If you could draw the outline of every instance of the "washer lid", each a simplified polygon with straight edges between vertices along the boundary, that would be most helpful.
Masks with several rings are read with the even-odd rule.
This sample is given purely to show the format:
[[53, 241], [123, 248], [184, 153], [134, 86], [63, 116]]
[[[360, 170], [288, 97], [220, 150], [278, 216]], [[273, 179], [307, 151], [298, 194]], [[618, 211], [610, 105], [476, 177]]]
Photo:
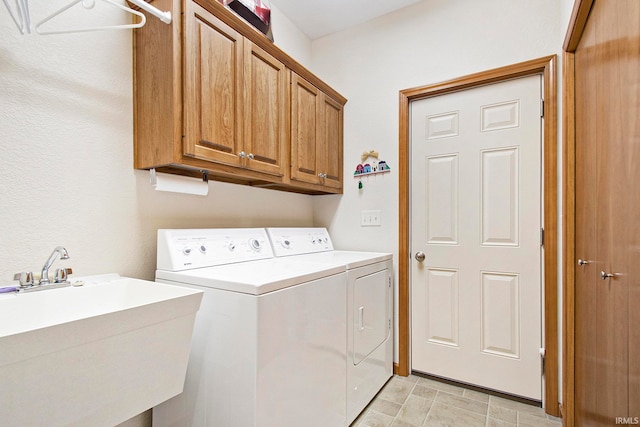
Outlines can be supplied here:
[[343, 251], [336, 250], [311, 254], [307, 254], [294, 256], [287, 258], [293, 261], [302, 262], [324, 263], [331, 265], [341, 265], [347, 269], [352, 269], [392, 259], [392, 253], [367, 252], [349, 251]]
[[346, 270], [342, 266], [317, 263], [306, 263], [292, 262], [285, 259], [268, 259], [255, 261], [181, 271], [156, 270], [156, 280], [160, 280], [243, 293], [254, 295], [259, 295], [296, 285], [342, 273]]

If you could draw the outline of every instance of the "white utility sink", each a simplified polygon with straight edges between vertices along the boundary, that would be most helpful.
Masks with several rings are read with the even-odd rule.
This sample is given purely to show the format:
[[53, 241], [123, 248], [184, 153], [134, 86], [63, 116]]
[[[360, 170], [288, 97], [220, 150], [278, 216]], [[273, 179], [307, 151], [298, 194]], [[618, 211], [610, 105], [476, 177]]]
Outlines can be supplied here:
[[114, 426], [182, 392], [195, 316], [202, 298], [201, 291], [112, 275], [88, 277], [84, 286], [45, 290], [38, 292], [18, 294], [0, 294], [0, 424], [4, 427], [41, 426]]

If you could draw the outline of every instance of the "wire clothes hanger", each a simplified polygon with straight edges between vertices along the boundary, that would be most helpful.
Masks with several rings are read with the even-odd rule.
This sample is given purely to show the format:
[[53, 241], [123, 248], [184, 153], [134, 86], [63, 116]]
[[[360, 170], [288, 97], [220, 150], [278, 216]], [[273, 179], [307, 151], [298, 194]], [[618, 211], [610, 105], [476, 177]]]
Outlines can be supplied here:
[[[76, 33], [115, 29], [132, 29], [139, 28], [145, 25], [146, 21], [146, 18], [144, 14], [112, 0], [75, 0], [48, 16], [38, 23], [35, 28], [36, 32], [41, 35]], [[79, 3], [86, 9], [90, 9], [94, 8], [97, 1], [98, 1], [110, 4], [131, 14], [138, 16], [141, 20], [136, 23], [106, 26], [75, 29], [63, 30], [45, 30], [40, 28], [45, 24], [54, 18], [62, 14]], [[28, 0], [15, 0], [25, 2]], [[7, 0], [2, 0], [6, 3]]]
[[25, 34], [25, 30], [30, 34], [30, 17], [28, 5], [28, 0], [15, 0], [16, 5], [14, 11], [9, 4], [8, 0], [2, 0], [16, 26], [21, 33], [21, 34]]

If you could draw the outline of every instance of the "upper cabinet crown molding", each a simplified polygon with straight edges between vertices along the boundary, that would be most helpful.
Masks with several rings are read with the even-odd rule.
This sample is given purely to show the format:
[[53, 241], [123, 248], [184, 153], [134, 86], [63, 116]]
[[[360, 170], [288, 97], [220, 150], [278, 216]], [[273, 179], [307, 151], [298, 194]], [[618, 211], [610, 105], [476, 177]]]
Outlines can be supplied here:
[[[212, 179], [311, 194], [342, 193], [343, 108], [346, 99], [282, 51], [263, 35], [215, 0], [155, 0], [156, 6], [183, 18], [169, 26], [152, 19], [134, 34], [134, 167], [140, 169], [155, 168], [173, 173], [190, 174], [207, 171]], [[302, 130], [299, 126], [298, 92], [291, 85], [301, 80], [318, 95], [313, 112], [304, 110], [305, 120], [315, 123], [313, 132], [307, 132], [308, 122]], [[300, 169], [313, 171], [313, 178], [301, 179], [297, 173]]]

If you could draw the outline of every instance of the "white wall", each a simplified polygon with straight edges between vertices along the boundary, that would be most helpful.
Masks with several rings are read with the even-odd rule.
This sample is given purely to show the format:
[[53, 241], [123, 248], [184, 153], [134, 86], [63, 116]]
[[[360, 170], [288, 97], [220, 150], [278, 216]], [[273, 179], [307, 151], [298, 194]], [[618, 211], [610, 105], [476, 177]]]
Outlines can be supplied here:
[[[561, 26], [561, 5], [555, 0], [484, 0], [480, 2], [465, 0], [426, 0], [412, 6], [313, 42], [313, 71], [348, 98], [345, 113], [345, 192], [343, 196], [323, 196], [314, 198], [314, 223], [329, 227], [336, 247], [366, 250], [394, 252], [397, 273], [398, 239], [398, 91], [553, 54], [560, 54], [565, 28]], [[390, 174], [362, 180], [365, 188], [358, 190], [356, 180], [351, 177], [362, 152], [375, 149], [393, 170]], [[382, 227], [360, 227], [360, 210], [381, 209]]]
[[[132, 61], [132, 32], [128, 30], [62, 35], [20, 35], [4, 8], [0, 6], [0, 198], [0, 244], [4, 254], [0, 259], [0, 284], [10, 284], [14, 273], [21, 271], [38, 271], [55, 246], [62, 245], [68, 249], [71, 259], [53, 264], [72, 266], [75, 276], [112, 272], [153, 280], [155, 267], [156, 228], [234, 227], [286, 225], [311, 226], [313, 221], [312, 196], [303, 195], [211, 182], [209, 197], [201, 197], [152, 191], [147, 172], [133, 170]], [[276, 31], [276, 36], [293, 57], [310, 58], [310, 43], [295, 26], [282, 24]], [[51, 2], [31, 2], [32, 20], [38, 22], [54, 10], [66, 4], [69, 0], [56, 0]], [[100, 24], [126, 23], [129, 18], [119, 9], [107, 7], [99, 11]], [[72, 14], [57, 17], [56, 29], [78, 27], [80, 19]], [[276, 14], [277, 22], [286, 23], [287, 19]], [[132, 425], [149, 423], [141, 418]]]
[[[132, 153], [132, 32], [128, 30], [62, 35], [20, 35], [2, 7], [0, 13], [0, 121], [2, 143], [0, 149], [0, 245], [6, 249], [5, 256], [0, 257], [0, 283], [9, 283], [14, 272], [26, 270], [38, 271], [55, 245], [64, 245], [72, 256], [65, 265], [72, 266], [76, 275], [112, 272], [148, 279], [153, 279], [155, 264], [155, 229], [162, 227], [193, 227], [291, 225], [311, 225], [313, 220], [311, 196], [211, 182], [209, 197], [201, 197], [151, 191], [147, 172], [134, 171]], [[310, 57], [310, 43], [295, 27], [282, 25], [276, 33], [292, 56]], [[36, 22], [67, 1], [58, 0], [47, 4], [40, 2], [31, 4], [32, 20]], [[108, 7], [99, 11], [103, 24], [127, 22], [128, 17], [118, 9]], [[75, 16], [59, 16], [55, 28], [70, 28], [79, 23]]]
[[[426, 0], [421, 3], [345, 31], [311, 42], [273, 5], [274, 42], [350, 99], [345, 111], [345, 195], [314, 197], [212, 182], [208, 198], [151, 191], [147, 173], [132, 169], [132, 118], [131, 31], [117, 31], [54, 36], [20, 35], [5, 11], [0, 7], [0, 243], [6, 252], [0, 259], [0, 283], [9, 283], [15, 271], [38, 270], [55, 245], [66, 245], [72, 258], [64, 264], [73, 267], [76, 275], [114, 272], [152, 280], [155, 266], [155, 229], [162, 227], [193, 227], [291, 225], [328, 225], [338, 247], [387, 251], [398, 253], [397, 175], [398, 91], [559, 52], [573, 1], [537, 0]], [[363, 180], [364, 188], [360, 192], [351, 175], [364, 150], [376, 149], [392, 168], [391, 174]], [[361, 229], [359, 221], [362, 209], [382, 209], [382, 227]], [[32, 19], [36, 22], [68, 1], [32, 2]], [[127, 18], [118, 9], [108, 9], [101, 15], [105, 22], [125, 22]], [[62, 28], [67, 22], [62, 15], [58, 21]]]
[[274, 44], [287, 53], [299, 63], [308, 68], [311, 68], [312, 48], [312, 41], [285, 15], [278, 8], [276, 4], [271, 3], [271, 14], [272, 30], [274, 38]]

